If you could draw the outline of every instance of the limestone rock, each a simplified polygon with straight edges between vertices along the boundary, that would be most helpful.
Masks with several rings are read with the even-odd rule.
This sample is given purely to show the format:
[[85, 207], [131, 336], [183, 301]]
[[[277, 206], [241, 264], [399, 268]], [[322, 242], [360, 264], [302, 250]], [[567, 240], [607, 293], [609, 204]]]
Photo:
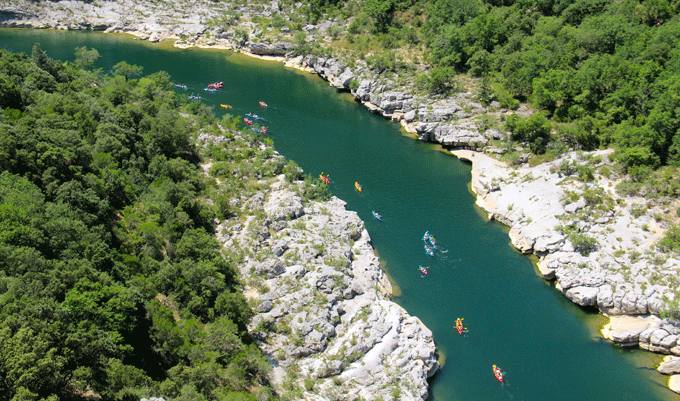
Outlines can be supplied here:
[[645, 330], [642, 328], [638, 328], [625, 331], [616, 332], [611, 335], [613, 341], [620, 345], [624, 347], [631, 347], [638, 346], [640, 333]]
[[672, 375], [669, 379], [668, 385], [671, 390], [679, 394], [680, 394], [680, 375]]
[[575, 303], [582, 306], [595, 306], [597, 301], [598, 289], [590, 287], [579, 286], [577, 287], [572, 287], [564, 294]]

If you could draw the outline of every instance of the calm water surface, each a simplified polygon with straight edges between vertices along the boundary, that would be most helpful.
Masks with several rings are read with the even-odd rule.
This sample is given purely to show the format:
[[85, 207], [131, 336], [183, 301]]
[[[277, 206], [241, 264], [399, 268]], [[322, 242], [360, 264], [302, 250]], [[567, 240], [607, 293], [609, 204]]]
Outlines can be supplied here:
[[[433, 332], [444, 367], [432, 381], [431, 400], [537, 400], [678, 400], [663, 384], [664, 378], [652, 369], [659, 359], [644, 352], [621, 350], [600, 339], [596, 332], [603, 318], [576, 307], [549, 284], [537, 277], [529, 259], [517, 253], [508, 242], [507, 228], [487, 220], [474, 205], [474, 197], [468, 189], [471, 167], [432, 145], [419, 142], [402, 134], [399, 126], [372, 114], [346, 94], [339, 94], [319, 78], [285, 68], [279, 63], [267, 62], [224, 51], [173, 48], [167, 44], [150, 44], [125, 36], [86, 32], [43, 31], [0, 29], [0, 47], [29, 54], [37, 41], [52, 58], [73, 61], [74, 47], [96, 48], [102, 56], [95, 66], [108, 70], [120, 60], [143, 66], [145, 74], [166, 70], [175, 82], [188, 85], [188, 91], [200, 92], [219, 117], [225, 112], [218, 104], [230, 103], [236, 116], [252, 111], [263, 117], [278, 151], [299, 164], [309, 174], [329, 173], [332, 193], [343, 200], [365, 220], [374, 245], [399, 292], [394, 299], [411, 314], [419, 317]], [[427, 229], [439, 241], [435, 257], [425, 255], [421, 238]], [[202, 88], [213, 81], [225, 81], [225, 89], [214, 95], [203, 93]], [[491, 375], [493, 363], [506, 370], [506, 383], [502, 385]], [[452, 330], [456, 317], [463, 317], [468, 332], [461, 336]], [[429, 266], [429, 277], [420, 277], [417, 265]], [[382, 223], [371, 218], [372, 208], [383, 214]], [[354, 190], [354, 181], [364, 186], [363, 194]], [[262, 108], [257, 101], [265, 101], [270, 107]]]

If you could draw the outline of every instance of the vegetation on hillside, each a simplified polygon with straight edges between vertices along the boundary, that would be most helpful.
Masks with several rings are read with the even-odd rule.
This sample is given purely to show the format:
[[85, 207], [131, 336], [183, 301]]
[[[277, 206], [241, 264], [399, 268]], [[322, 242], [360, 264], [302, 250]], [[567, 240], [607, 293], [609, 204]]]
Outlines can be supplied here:
[[[232, 120], [215, 121], [209, 110], [197, 102], [188, 103], [170, 90], [169, 76], [162, 72], [139, 78], [142, 68], [122, 62], [116, 65], [112, 77], [90, 69], [99, 54], [94, 50], [76, 49], [77, 63], [62, 63], [51, 59], [36, 44], [31, 56], [0, 51], [0, 345], [0, 400], [77, 400], [95, 394], [106, 400], [131, 400], [160, 395], [187, 400], [260, 400], [274, 397], [265, 377], [271, 366], [245, 331], [253, 312], [242, 293], [235, 265], [239, 250], [230, 250], [225, 258], [213, 234], [213, 219], [231, 216], [229, 194], [253, 186], [255, 179], [300, 170], [282, 163], [263, 163], [267, 150], [260, 150], [260, 139], [250, 131], [240, 132]], [[230, 169], [220, 189], [198, 169], [202, 151], [194, 143], [198, 131], [229, 136], [229, 145], [209, 145], [207, 153]]]
[[[480, 100], [487, 104], [496, 99], [506, 108], [518, 107], [519, 102], [529, 102], [554, 124], [552, 140], [531, 143], [533, 151], [541, 153], [557, 142], [584, 149], [593, 149], [603, 146], [615, 146], [625, 169], [654, 168], [664, 165], [680, 165], [680, 116], [677, 111], [680, 101], [675, 94], [680, 87], [680, 22], [678, 1], [588, 0], [565, 2], [550, 0], [529, 0], [518, 2], [487, 0], [439, 0], [417, 1], [379, 0], [353, 1], [314, 0], [297, 9], [292, 2], [283, 2], [279, 9], [291, 19], [287, 22], [275, 15], [268, 26], [287, 26], [300, 30], [303, 22], [317, 23], [327, 18], [349, 18], [350, 22], [342, 36], [339, 28], [325, 33], [336, 41], [332, 47], [352, 50], [352, 55], [389, 69], [409, 68], [405, 53], [412, 52], [412, 59], [429, 65], [429, 73], [419, 82], [427, 89], [439, 93], [456, 88], [456, 75], [465, 74], [480, 79]], [[297, 38], [304, 52], [314, 51], [313, 45], [303, 43], [306, 34], [299, 32]]]
[[[412, 88], [427, 92], [435, 99], [469, 87], [468, 83], [474, 80], [478, 101], [492, 108], [515, 109], [522, 103], [531, 105], [536, 113], [530, 116], [513, 115], [506, 120], [480, 119], [508, 132], [511, 143], [503, 145], [510, 150], [520, 144], [532, 150], [537, 160], [549, 160], [570, 149], [615, 148], [616, 172], [624, 178], [618, 188], [621, 194], [643, 196], [668, 204], [680, 196], [680, 135], [680, 2], [676, 0], [582, 0], [571, 2], [552, 0], [527, 0], [518, 2], [498, 0], [365, 0], [316, 0], [299, 3], [284, 0], [279, 7], [280, 13], [258, 21], [261, 28], [271, 27], [275, 33], [284, 27], [291, 31], [300, 54], [334, 55], [348, 57], [350, 65], [357, 59], [364, 59], [369, 67], [382, 75], [398, 76], [397, 82], [408, 82]], [[312, 42], [302, 26], [307, 23], [322, 23], [331, 19], [347, 26], [331, 25]], [[676, 249], [678, 244], [669, 237], [661, 248]], [[680, 208], [668, 214], [667, 219], [673, 221], [680, 217]]]

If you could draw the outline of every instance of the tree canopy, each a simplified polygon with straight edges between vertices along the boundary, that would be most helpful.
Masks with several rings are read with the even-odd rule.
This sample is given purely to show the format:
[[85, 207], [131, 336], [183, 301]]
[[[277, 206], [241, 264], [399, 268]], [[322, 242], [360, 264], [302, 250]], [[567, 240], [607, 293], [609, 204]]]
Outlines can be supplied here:
[[[36, 44], [31, 56], [0, 51], [0, 278], [0, 400], [79, 400], [91, 391], [107, 400], [130, 400], [162, 394], [167, 397], [191, 396], [194, 400], [265, 399], [272, 395], [265, 382], [269, 364], [244, 329], [253, 313], [244, 298], [234, 263], [223, 256], [213, 233], [213, 220], [225, 211], [206, 202], [208, 183], [197, 166], [201, 156], [193, 140], [198, 123], [218, 126], [205, 106], [187, 103], [172, 92], [168, 74], [162, 72], [135, 79], [142, 70], [121, 61], [111, 77], [89, 69], [98, 55], [95, 49], [77, 48], [75, 64], [55, 62]], [[224, 147], [221, 153], [240, 152]]]

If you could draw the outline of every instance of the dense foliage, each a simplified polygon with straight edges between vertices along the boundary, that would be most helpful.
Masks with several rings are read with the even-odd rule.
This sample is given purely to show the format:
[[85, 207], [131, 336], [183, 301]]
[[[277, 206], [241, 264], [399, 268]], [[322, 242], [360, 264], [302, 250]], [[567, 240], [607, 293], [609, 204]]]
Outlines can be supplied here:
[[[620, 194], [642, 196], [668, 204], [679, 197], [680, 137], [680, 6], [679, 0], [526, 0], [518, 1], [496, 0], [313, 0], [299, 8], [292, 0], [281, 0], [279, 8], [292, 17], [290, 28], [302, 30], [301, 21], [316, 23], [327, 18], [350, 22], [342, 39], [337, 28], [329, 27], [325, 33], [334, 43], [324, 50], [308, 40], [304, 32], [297, 32], [296, 42], [299, 54], [336, 55], [346, 57], [351, 65], [357, 58], [365, 60], [369, 68], [391, 80], [428, 93], [435, 100], [474, 86], [477, 100], [494, 111], [501, 109], [517, 109], [522, 103], [533, 106], [533, 115], [480, 115], [477, 127], [505, 129], [510, 141], [495, 145], [508, 149], [517, 148], [516, 142], [532, 150], [534, 162], [549, 160], [571, 149], [615, 148], [616, 173], [622, 173], [623, 181], [616, 187]], [[660, 249], [676, 251], [680, 242], [672, 236], [678, 215], [666, 216], [672, 228]], [[517, 157], [520, 153], [511, 151], [507, 158]], [[349, 87], [356, 89], [359, 83], [355, 80]]]
[[[115, 66], [113, 77], [89, 70], [99, 53], [78, 48], [76, 64], [53, 61], [36, 45], [31, 56], [0, 51], [0, 345], [0, 400], [77, 400], [94, 393], [106, 400], [130, 400], [157, 395], [192, 400], [252, 400], [270, 397], [265, 377], [270, 365], [248, 337], [245, 327], [253, 313], [241, 292], [233, 262], [224, 258], [212, 233], [214, 217], [223, 217], [226, 211], [205, 201], [208, 183], [197, 166], [200, 156], [193, 137], [198, 126], [218, 125], [200, 103], [188, 105], [170, 90], [169, 76], [163, 72], [136, 79], [142, 68], [122, 62]], [[283, 165], [272, 173], [282, 173]]]
[[499, 82], [517, 99], [531, 101], [535, 107], [546, 112], [556, 122], [569, 124], [559, 133], [564, 133], [563, 138], [588, 150], [603, 145], [616, 145], [619, 149], [618, 155], [627, 168], [642, 166], [656, 167], [666, 164], [680, 165], [680, 99], [677, 94], [680, 83], [680, 19], [677, 15], [680, 3], [676, 1], [633, 1], [585, 0], [574, 2], [544, 1], [502, 2], [493, 1], [439, 0], [426, 5], [427, 22], [424, 27], [432, 54], [432, 62], [440, 67], [449, 67]]
[[[522, 102], [530, 102], [552, 122], [551, 133], [537, 142], [529, 141], [533, 151], [541, 153], [554, 146], [594, 149], [603, 146], [615, 146], [623, 167], [655, 169], [662, 165], [680, 165], [680, 51], [680, 2], [676, 0], [584, 0], [574, 1], [542, 0], [505, 1], [501, 0], [434, 0], [416, 1], [382, 0], [350, 1], [317, 0], [308, 2], [303, 9], [312, 23], [322, 15], [346, 18], [353, 15], [343, 45], [358, 50], [355, 54], [366, 59], [370, 66], [383, 70], [404, 68], [403, 48], [419, 48], [423, 61], [432, 65], [428, 73], [417, 78], [415, 83], [434, 94], [457, 90], [456, 74], [468, 74], [482, 79], [479, 86], [480, 100], [489, 105], [494, 99], [504, 108], [515, 108]], [[310, 51], [308, 41], [302, 50]]]

